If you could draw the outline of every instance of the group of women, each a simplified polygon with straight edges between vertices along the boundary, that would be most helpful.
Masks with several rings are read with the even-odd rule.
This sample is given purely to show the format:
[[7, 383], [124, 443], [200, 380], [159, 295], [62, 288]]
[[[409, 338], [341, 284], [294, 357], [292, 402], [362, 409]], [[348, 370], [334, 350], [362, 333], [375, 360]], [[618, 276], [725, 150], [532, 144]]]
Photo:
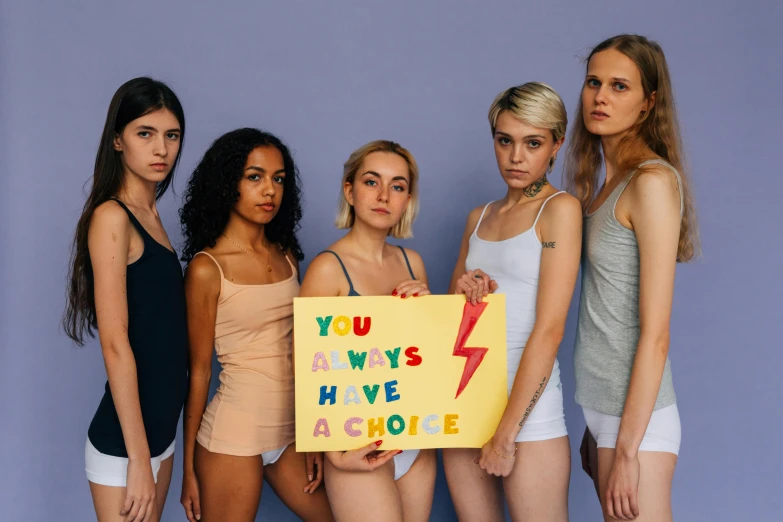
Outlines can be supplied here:
[[[347, 452], [298, 453], [294, 434], [293, 297], [375, 295], [417, 299], [430, 293], [424, 262], [415, 251], [388, 243], [388, 238], [410, 238], [419, 203], [419, 167], [409, 151], [393, 141], [373, 140], [352, 153], [344, 165], [336, 225], [348, 233], [315, 257], [302, 278], [298, 266], [304, 255], [296, 234], [302, 213], [298, 172], [288, 147], [271, 133], [245, 127], [223, 135], [211, 145], [189, 178], [181, 214], [185, 275], [155, 206], [172, 181], [185, 133], [185, 114], [175, 94], [164, 83], [141, 77], [122, 85], [112, 99], [95, 163], [93, 185], [77, 227], [64, 325], [69, 336], [80, 344], [97, 330], [109, 379], [87, 435], [84, 463], [98, 520], [153, 521], [160, 519], [171, 478], [177, 421], [184, 406], [182, 503], [189, 521], [254, 521], [264, 479], [292, 512], [305, 521], [426, 521], [430, 515], [436, 475], [435, 450], [399, 451], [380, 440]], [[605, 520], [671, 521], [671, 487], [680, 441], [680, 426], [668, 357], [670, 320], [676, 263], [695, 256], [697, 236], [667, 65], [659, 44], [637, 35], [620, 35], [600, 43], [590, 54], [564, 166], [570, 194], [552, 187], [548, 179], [566, 137], [567, 114], [560, 96], [546, 84], [533, 82], [502, 91], [490, 106], [489, 120], [498, 169], [508, 188], [504, 196], [470, 211], [449, 290], [476, 304], [492, 292], [506, 294], [509, 401], [491, 439], [482, 448], [445, 449], [442, 456], [449, 489], [460, 521], [503, 521], [505, 504], [514, 521], [567, 521], [570, 457], [557, 355], [581, 262], [582, 284], [575, 352], [576, 395], [587, 424], [581, 450], [582, 466], [594, 482]], [[222, 367], [217, 393], [208, 401], [213, 351]]]

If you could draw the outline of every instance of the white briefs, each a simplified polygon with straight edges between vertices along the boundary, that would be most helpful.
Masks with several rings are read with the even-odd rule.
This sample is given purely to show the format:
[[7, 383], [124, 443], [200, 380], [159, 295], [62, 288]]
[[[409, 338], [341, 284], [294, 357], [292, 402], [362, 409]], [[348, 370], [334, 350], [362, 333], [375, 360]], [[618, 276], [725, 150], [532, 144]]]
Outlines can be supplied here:
[[[672, 453], [678, 455], [681, 439], [681, 427], [678, 409], [676, 403], [654, 411], [651, 417], [640, 447], [638, 451], [652, 451]], [[583, 406], [583, 412], [588, 429], [597, 443], [597, 447], [610, 448], [615, 448], [621, 417], [606, 414]]]

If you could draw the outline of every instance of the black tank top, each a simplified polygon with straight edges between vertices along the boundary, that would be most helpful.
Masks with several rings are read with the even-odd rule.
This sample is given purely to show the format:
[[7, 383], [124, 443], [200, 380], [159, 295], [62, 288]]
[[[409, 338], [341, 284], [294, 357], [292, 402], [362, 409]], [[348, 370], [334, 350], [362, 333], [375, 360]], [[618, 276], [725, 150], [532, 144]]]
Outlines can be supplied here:
[[[187, 350], [187, 320], [182, 269], [176, 254], [154, 240], [132, 213], [121, 201], [114, 199], [126, 212], [131, 222], [143, 239], [144, 250], [140, 258], [127, 266], [128, 336], [136, 364], [140, 405], [151, 457], [160, 456], [175, 439], [178, 421], [186, 395], [188, 383]], [[88, 431], [89, 440], [100, 453], [119, 457], [128, 457], [120, 424], [109, 385], [107, 380], [104, 395]]]

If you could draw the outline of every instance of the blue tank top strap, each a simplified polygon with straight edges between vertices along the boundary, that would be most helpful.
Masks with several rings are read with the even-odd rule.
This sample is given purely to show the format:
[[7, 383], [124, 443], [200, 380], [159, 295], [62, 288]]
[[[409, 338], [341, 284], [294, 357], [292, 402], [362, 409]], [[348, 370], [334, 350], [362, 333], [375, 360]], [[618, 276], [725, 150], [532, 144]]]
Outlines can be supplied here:
[[352, 281], [346, 268], [344, 264], [341, 259], [337, 253], [331, 250], [325, 250], [320, 253], [326, 253], [326, 252], [330, 253], [335, 256], [339, 263], [343, 271], [347, 281], [349, 285], [349, 296], [357, 296], [359, 295], [355, 290], [353, 286]]
[[407, 267], [412, 278], [413, 279], [415, 280], [416, 278], [414, 274], [407, 255], [404, 248], [401, 246], [397, 245], [398, 247], [401, 251], [404, 257]]

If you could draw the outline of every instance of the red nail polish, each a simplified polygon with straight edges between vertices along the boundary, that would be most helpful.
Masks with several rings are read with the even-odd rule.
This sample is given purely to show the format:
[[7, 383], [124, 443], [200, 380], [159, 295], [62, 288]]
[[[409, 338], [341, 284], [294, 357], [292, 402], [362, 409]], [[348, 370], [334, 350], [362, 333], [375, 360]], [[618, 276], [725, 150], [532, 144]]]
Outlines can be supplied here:
[[404, 452], [401, 450], [400, 449], [397, 453], [398, 456], [400, 454]]
[[392, 296], [396, 296], [397, 294], [396, 288], [392, 293]]
[[401, 297], [401, 298], [405, 298], [406, 296], [406, 294], [402, 294]]
[[375, 442], [376, 446], [380, 446], [381, 445], [383, 441], [381, 440], [379, 440]]
[[413, 297], [418, 297], [419, 294], [417, 293], [419, 292], [415, 293], [414, 292]]

